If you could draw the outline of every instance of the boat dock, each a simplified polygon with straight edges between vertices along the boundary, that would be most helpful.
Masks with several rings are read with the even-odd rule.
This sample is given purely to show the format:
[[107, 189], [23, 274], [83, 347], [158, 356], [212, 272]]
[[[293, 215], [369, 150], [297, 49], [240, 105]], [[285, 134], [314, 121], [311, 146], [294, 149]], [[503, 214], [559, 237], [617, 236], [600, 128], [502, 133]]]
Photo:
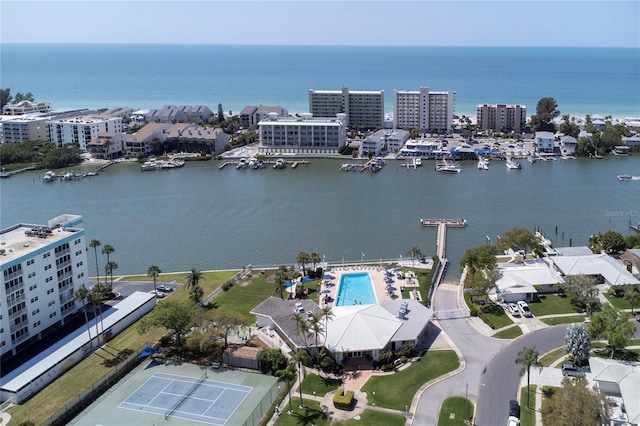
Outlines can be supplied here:
[[4, 171], [0, 172], [0, 178], [6, 178], [26, 171], [35, 170], [36, 166], [32, 165], [27, 167], [10, 171]]
[[447, 227], [462, 228], [466, 227], [466, 219], [421, 219], [420, 222], [422, 227], [431, 226], [429, 227], [438, 226], [436, 245], [437, 255], [439, 259], [439, 263], [432, 282], [429, 293], [429, 299], [430, 299], [434, 289], [441, 283], [446, 273], [448, 266], [448, 260], [446, 257], [446, 235]]
[[[233, 159], [231, 160], [226, 160], [218, 165], [218, 169], [223, 169], [229, 166], [233, 166], [237, 168], [242, 168], [245, 166], [243, 163], [241, 166], [241, 159]], [[293, 169], [297, 168], [298, 165], [303, 164], [310, 164], [310, 160], [300, 159], [294, 160], [284, 161], [286, 165], [289, 165]], [[262, 162], [265, 166], [274, 166], [277, 160], [271, 160], [263, 159]], [[246, 168], [253, 168], [249, 166], [249, 161], [245, 160]]]
[[439, 226], [440, 224], [444, 224], [449, 227], [466, 227], [466, 219], [420, 219], [421, 226]]

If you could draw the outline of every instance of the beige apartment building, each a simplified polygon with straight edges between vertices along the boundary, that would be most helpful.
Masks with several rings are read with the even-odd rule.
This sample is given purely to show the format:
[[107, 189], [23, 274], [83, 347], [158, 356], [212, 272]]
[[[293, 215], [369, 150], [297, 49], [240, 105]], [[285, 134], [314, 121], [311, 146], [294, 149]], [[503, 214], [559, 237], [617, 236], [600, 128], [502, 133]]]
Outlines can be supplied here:
[[455, 91], [432, 91], [427, 87], [422, 86], [418, 91], [400, 90], [394, 90], [394, 128], [409, 129], [417, 129], [422, 132], [433, 132], [444, 133], [449, 132], [453, 123], [453, 117], [455, 109]]
[[508, 131], [512, 131], [519, 133], [526, 127], [526, 105], [488, 104], [482, 104], [477, 106], [477, 124], [480, 129], [485, 130], [492, 130], [500, 132]]
[[343, 87], [342, 90], [319, 90], [309, 89], [309, 111], [316, 117], [334, 117], [338, 114], [345, 113], [348, 126], [356, 126], [368, 129], [384, 128], [384, 91], [350, 91], [348, 87]]

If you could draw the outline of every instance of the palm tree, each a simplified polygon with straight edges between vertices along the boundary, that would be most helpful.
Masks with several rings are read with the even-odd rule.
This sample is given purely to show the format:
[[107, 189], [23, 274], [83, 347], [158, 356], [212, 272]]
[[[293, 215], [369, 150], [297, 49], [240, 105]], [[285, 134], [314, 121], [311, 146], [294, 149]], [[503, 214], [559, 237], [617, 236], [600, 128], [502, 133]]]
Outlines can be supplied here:
[[315, 272], [318, 264], [322, 261], [322, 258], [319, 253], [313, 252], [310, 255], [310, 260], [313, 266], [313, 271]]
[[292, 411], [291, 390], [291, 384], [296, 378], [295, 364], [290, 361], [284, 369], [276, 371], [276, 376], [278, 377], [278, 381], [283, 381], [287, 385], [287, 389], [289, 398], [289, 413], [293, 412]]
[[326, 306], [322, 308], [322, 314], [325, 320], [325, 345], [326, 343], [328, 331], [328, 320], [335, 317], [335, 315], [332, 310], [331, 306]]
[[115, 250], [113, 246], [109, 244], [105, 244], [102, 249], [101, 252], [101, 253], [106, 255], [107, 257], [107, 264], [110, 260], [110, 254], [114, 252]]
[[298, 253], [297, 258], [297, 263], [299, 264], [302, 271], [302, 275], [306, 277], [306, 265], [310, 263], [311, 259], [311, 257], [309, 253], [304, 251], [302, 251]]
[[315, 360], [318, 364], [319, 355], [318, 340], [318, 336], [325, 333], [325, 329], [321, 322], [323, 318], [321, 314], [314, 313], [311, 318], [309, 322], [309, 328], [315, 339]]
[[98, 282], [100, 277], [97, 253], [97, 249], [101, 244], [99, 240], [95, 239], [93, 239], [88, 246], [94, 249], [96, 268], [97, 274], [96, 274]]
[[161, 271], [159, 267], [155, 265], [151, 265], [148, 269], [147, 272], [147, 276], [152, 277], [153, 279], [154, 289], [154, 293], [155, 291], [157, 295], [157, 290], [156, 285], [157, 279]]
[[522, 350], [518, 352], [515, 362], [523, 366], [520, 372], [521, 376], [526, 370], [527, 376], [527, 407], [530, 408], [530, 370], [532, 366], [537, 368], [541, 371], [543, 366], [539, 359], [539, 354], [535, 347], [528, 347], [524, 346]]
[[292, 318], [296, 323], [296, 335], [298, 336], [302, 335], [303, 340], [305, 347], [308, 352], [308, 344], [307, 339], [310, 333], [311, 328], [309, 324], [301, 313], [296, 312]]
[[276, 271], [275, 276], [275, 281], [276, 291], [279, 291], [282, 300], [284, 300], [284, 292], [285, 284], [288, 278], [288, 268], [285, 266], [280, 266], [278, 270]]
[[192, 268], [190, 272], [186, 275], [185, 280], [186, 285], [190, 290], [190, 288], [198, 286], [200, 280], [204, 278], [204, 277], [203, 273], [196, 268]]
[[89, 290], [83, 285], [75, 291], [73, 296], [75, 301], [81, 301], [84, 313], [89, 339], [91, 350], [93, 349], [92, 344], [91, 334], [90, 327], [88, 320], [88, 316], [86, 308], [86, 302], [89, 297]]
[[99, 309], [100, 315], [100, 322], [102, 326], [102, 313], [101, 304], [103, 296], [101, 288], [102, 284], [98, 282], [89, 290], [88, 297], [89, 302], [93, 305], [94, 311], [94, 315], [96, 331], [97, 341], [98, 347], [100, 344], [100, 331], [98, 325], [98, 317], [96, 314], [96, 310]]
[[201, 301], [204, 291], [202, 287], [198, 284], [197, 284], [190, 286], [189, 293], [189, 298], [196, 304]]
[[423, 257], [423, 255], [420, 248], [413, 246], [407, 253], [414, 263], [416, 259], [419, 259]]
[[113, 288], [113, 270], [118, 268], [118, 264], [115, 262], [107, 262], [105, 265], [105, 283], [106, 281], [106, 276], [109, 275], [110, 277], [109, 291], [112, 292]]
[[298, 387], [300, 395], [300, 399], [299, 408], [304, 408], [302, 392], [302, 382], [306, 374], [306, 372], [303, 361], [304, 359], [304, 353], [299, 350], [294, 356], [297, 363], [298, 371], [299, 386]]

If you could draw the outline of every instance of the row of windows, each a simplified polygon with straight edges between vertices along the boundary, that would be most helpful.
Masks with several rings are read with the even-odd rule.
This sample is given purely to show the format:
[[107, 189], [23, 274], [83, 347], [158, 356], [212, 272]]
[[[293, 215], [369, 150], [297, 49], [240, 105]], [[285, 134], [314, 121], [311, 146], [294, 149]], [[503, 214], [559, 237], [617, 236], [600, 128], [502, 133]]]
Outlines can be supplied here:
[[17, 331], [11, 335], [12, 342], [15, 342], [15, 340], [19, 339], [19, 338], [28, 334], [28, 328], [26, 327], [23, 328]]
[[51, 253], [49, 252], [43, 254], [43, 259], [45, 259], [49, 257], [50, 257]]
[[30, 266], [34, 264], [34, 259], [29, 259], [31, 260], [28, 260], [26, 264], [28, 265], [26, 266]]
[[24, 299], [24, 289], [20, 289], [20, 290], [14, 292], [7, 295], [7, 304], [10, 305], [14, 304]]
[[57, 254], [65, 250], [68, 250], [69, 248], [69, 244], [67, 243], [65, 243], [61, 245], [56, 247], [54, 250], [56, 254]]
[[52, 312], [49, 316], [49, 318], [52, 318], [56, 316], [57, 314], [57, 312], [53, 311], [55, 312]]
[[5, 282], [5, 289], [7, 293], [9, 293], [22, 286], [23, 282], [23, 280], [22, 275], [18, 277], [13, 279], [7, 282]]
[[3, 274], [5, 278], [10, 275], [12, 274], [21, 272], [22, 269], [20, 264], [10, 267], [3, 270]]
[[12, 307], [8, 310], [9, 315], [12, 315], [18, 312], [26, 307], [26, 302], [22, 302]]
[[38, 301], [38, 296], [34, 296], [36, 297], [31, 298], [30, 303], [34, 303]]
[[74, 241], [74, 245], [80, 244], [81, 243], [81, 239], [80, 238], [75, 240]]
[[39, 311], [39, 308], [38, 308], [33, 311], [32, 312], [32, 316], [34, 316], [39, 313], [40, 309]]

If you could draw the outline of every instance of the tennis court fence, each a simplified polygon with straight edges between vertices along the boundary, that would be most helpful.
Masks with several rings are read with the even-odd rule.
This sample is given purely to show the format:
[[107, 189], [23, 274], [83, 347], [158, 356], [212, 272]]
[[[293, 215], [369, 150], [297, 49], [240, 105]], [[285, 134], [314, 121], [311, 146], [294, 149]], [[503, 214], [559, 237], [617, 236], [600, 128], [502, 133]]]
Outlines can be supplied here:
[[275, 382], [256, 407], [251, 414], [247, 419], [241, 426], [257, 426], [261, 420], [264, 415], [269, 411], [273, 404], [278, 398], [280, 393], [285, 391], [284, 386], [280, 390], [277, 382]]

